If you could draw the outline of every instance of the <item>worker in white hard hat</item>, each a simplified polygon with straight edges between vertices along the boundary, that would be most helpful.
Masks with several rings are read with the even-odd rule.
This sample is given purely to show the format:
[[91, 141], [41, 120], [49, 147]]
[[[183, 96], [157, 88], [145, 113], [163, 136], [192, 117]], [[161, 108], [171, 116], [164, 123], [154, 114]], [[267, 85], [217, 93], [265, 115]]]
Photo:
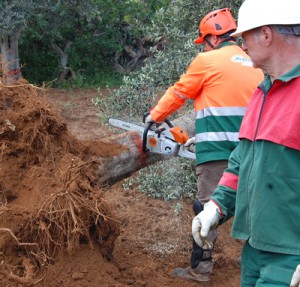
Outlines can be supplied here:
[[205, 205], [203, 211], [193, 218], [192, 231], [195, 242], [204, 249], [210, 249], [213, 245], [209, 240], [208, 233], [233, 216], [232, 235], [235, 239], [244, 240], [241, 263], [241, 286], [245, 287], [282, 286], [300, 286], [300, 125], [300, 0], [245, 0], [239, 11], [237, 30], [231, 36], [242, 36], [244, 49], [250, 56], [255, 67], [261, 68], [265, 74], [265, 79], [251, 97], [242, 122], [239, 134], [239, 144], [230, 156], [228, 166], [210, 199]]

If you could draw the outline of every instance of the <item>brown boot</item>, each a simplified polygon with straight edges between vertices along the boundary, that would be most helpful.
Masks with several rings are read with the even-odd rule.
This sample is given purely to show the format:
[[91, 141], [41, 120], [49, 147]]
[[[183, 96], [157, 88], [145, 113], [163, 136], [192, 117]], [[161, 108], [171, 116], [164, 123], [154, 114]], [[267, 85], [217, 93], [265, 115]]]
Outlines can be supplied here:
[[201, 282], [208, 281], [210, 280], [209, 277], [210, 272], [206, 273], [199, 273], [195, 271], [197, 270], [190, 268], [192, 267], [188, 267], [186, 268], [178, 268], [174, 269], [173, 274], [178, 277], [185, 279]]

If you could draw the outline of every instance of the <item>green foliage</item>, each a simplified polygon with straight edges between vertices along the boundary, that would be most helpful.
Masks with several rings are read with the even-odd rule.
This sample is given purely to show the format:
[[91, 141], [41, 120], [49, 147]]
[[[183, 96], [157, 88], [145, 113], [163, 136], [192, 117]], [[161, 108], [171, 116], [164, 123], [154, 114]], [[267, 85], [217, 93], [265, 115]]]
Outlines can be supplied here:
[[[177, 81], [186, 68], [192, 60], [200, 51], [199, 46], [194, 45], [193, 41], [197, 36], [198, 25], [201, 18], [211, 10], [227, 7], [231, 8], [235, 15], [242, 1], [220, 1], [216, 0], [212, 1], [187, 0], [173, 0], [167, 8], [161, 8], [156, 13], [151, 26], [140, 25], [143, 29], [144, 34], [150, 33], [156, 36], [167, 36], [167, 42], [163, 51], [152, 50], [154, 56], [154, 60], [149, 60], [141, 70], [124, 77], [122, 86], [117, 90], [105, 101], [104, 106], [107, 111], [107, 116], [119, 116], [137, 120], [143, 113], [156, 104], [158, 99], [170, 85]], [[181, 15], [177, 18], [173, 15]]]
[[188, 159], [178, 157], [167, 160], [149, 166], [139, 171], [139, 174], [135, 180], [131, 178], [124, 183], [124, 189], [133, 188], [137, 184], [140, 191], [147, 194], [149, 197], [163, 199], [164, 201], [168, 201], [176, 199], [189, 198], [194, 199], [197, 188], [196, 182], [194, 162]]
[[26, 24], [26, 20], [30, 15], [35, 7], [35, 4], [31, 1], [13, 0], [15, 1], [9, 0], [5, 0], [1, 3], [0, 16], [0, 35], [20, 34], [20, 33]]
[[20, 50], [21, 63], [25, 65], [22, 71], [25, 78], [34, 83], [50, 82], [59, 76], [59, 57], [49, 47], [49, 43], [54, 43], [63, 50], [68, 42], [72, 42], [65, 51], [68, 55], [68, 66], [77, 74], [75, 78], [63, 85], [74, 85], [87, 86], [120, 85], [120, 75], [113, 70], [113, 63], [116, 52], [122, 49], [120, 42], [124, 33], [130, 33], [132, 37], [140, 34], [140, 26], [136, 23], [140, 22], [145, 24], [150, 22], [155, 10], [167, 4], [169, 0], [151, 0], [147, 1], [119, 0], [112, 1], [102, 0], [81, 0], [51, 1], [43, 0], [44, 9], [28, 18], [26, 29], [22, 35]]
[[[75, 77], [73, 78], [68, 79], [61, 83], [57, 81], [52, 83], [52, 87], [56, 88], [57, 87], [64, 89], [79, 88], [98, 88], [105, 87], [108, 89], [115, 86], [119, 86], [119, 85], [121, 81], [121, 75], [111, 70], [102, 70], [94, 76], [89, 78], [84, 74], [77, 73]], [[99, 105], [101, 102], [100, 98], [94, 98], [93, 101], [95, 105]], [[99, 94], [101, 90], [102, 89], [99, 89]]]
[[88, 78], [94, 79], [98, 71], [104, 72], [102, 66], [106, 67], [108, 63], [106, 59], [107, 55], [99, 53], [106, 39], [97, 36], [101, 33], [97, 29], [98, 25], [102, 23], [102, 19], [97, 8], [91, 1], [79, 0], [70, 0], [66, 1], [59, 1], [54, 5], [50, 7], [42, 13], [36, 15], [28, 20], [28, 28], [23, 34], [21, 41], [20, 57], [26, 68], [23, 71], [23, 75], [32, 82], [37, 83], [51, 81], [58, 77], [60, 72], [59, 67], [59, 56], [54, 51], [50, 49], [50, 44], [54, 43], [68, 54], [68, 61], [67, 65], [75, 72], [76, 77], [72, 80], [73, 84], [82, 84], [81, 80]]
[[[107, 117], [114, 116], [126, 118], [139, 122], [143, 114], [156, 104], [158, 100], [168, 87], [178, 80], [181, 75], [192, 60], [200, 50], [193, 42], [197, 35], [199, 23], [203, 16], [213, 10], [225, 7], [230, 7], [232, 12], [236, 17], [238, 9], [243, 0], [230, 0], [226, 1], [214, 0], [208, 1], [202, 0], [175, 0], [170, 2], [168, 7], [159, 9], [156, 13], [151, 26], [146, 26], [140, 23], [140, 26], [144, 34], [150, 33], [156, 36], [166, 36], [167, 40], [164, 51], [152, 50], [154, 56], [154, 60], [149, 60], [141, 70], [124, 77], [122, 86], [111, 94], [104, 103], [101, 103], [101, 108], [106, 110]], [[175, 198], [180, 198], [184, 195], [188, 195], [191, 199], [196, 191], [196, 185], [195, 172], [191, 170], [192, 162], [187, 163], [178, 158], [171, 158], [170, 160], [159, 163], [141, 170], [138, 179], [140, 190], [153, 197], [168, 200]]]
[[[51, 20], [51, 25], [54, 25], [56, 18], [52, 18], [50, 14], [60, 13], [64, 17], [63, 12], [67, 9], [73, 8], [73, 10], [84, 11], [84, 12], [91, 8], [91, 1], [87, 0], [66, 0], [62, 1], [56, 0], [29, 0], [25, 1], [21, 0], [2, 0], [1, 4], [0, 15], [1, 20], [0, 25], [0, 35], [20, 34], [26, 27], [28, 19], [38, 14], [44, 13], [49, 15]], [[70, 14], [66, 14], [70, 17], [73, 16]]]

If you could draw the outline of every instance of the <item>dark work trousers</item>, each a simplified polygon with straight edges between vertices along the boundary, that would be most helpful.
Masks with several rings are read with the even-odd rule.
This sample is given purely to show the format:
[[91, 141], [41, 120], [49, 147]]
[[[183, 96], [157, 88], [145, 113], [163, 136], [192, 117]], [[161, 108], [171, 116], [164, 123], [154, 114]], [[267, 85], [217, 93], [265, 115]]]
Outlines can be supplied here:
[[[204, 204], [208, 202], [211, 196], [218, 184], [222, 176], [225, 169], [227, 168], [228, 162], [227, 160], [223, 160], [219, 161], [214, 161], [201, 164], [196, 167], [197, 185], [197, 193], [195, 202], [193, 207], [195, 215], [196, 215], [202, 211]], [[193, 239], [193, 248], [191, 258], [191, 266], [195, 272], [200, 273], [210, 273], [213, 268], [212, 255], [211, 251], [204, 250], [198, 246]], [[215, 229], [209, 233], [208, 238], [214, 243], [217, 239], [217, 230]]]

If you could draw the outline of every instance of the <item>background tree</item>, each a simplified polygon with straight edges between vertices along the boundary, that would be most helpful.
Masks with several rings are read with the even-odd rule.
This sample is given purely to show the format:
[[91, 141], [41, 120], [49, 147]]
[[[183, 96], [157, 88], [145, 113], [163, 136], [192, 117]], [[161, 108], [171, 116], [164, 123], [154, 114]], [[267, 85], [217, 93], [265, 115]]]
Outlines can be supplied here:
[[[200, 52], [199, 47], [194, 44], [194, 40], [197, 36], [198, 32], [198, 27], [200, 19], [211, 10], [227, 7], [231, 8], [234, 15], [237, 15], [237, 11], [242, 1], [236, 0], [228, 0], [224, 1], [216, 0], [172, 0], [166, 9], [161, 9], [157, 11], [151, 26], [140, 25], [146, 35], [149, 33], [158, 37], [164, 36], [166, 40], [163, 50], [152, 49], [153, 57], [147, 59], [146, 65], [139, 71], [135, 71], [129, 75], [124, 76], [123, 83], [120, 88], [113, 90], [110, 96], [106, 98], [104, 104], [97, 99], [94, 99], [99, 106], [106, 111], [106, 116], [120, 117], [138, 122], [142, 121], [143, 114], [151, 107], [156, 104], [161, 95], [165, 92], [166, 88], [178, 80], [181, 75], [194, 57]], [[149, 196], [161, 197], [167, 200], [175, 198], [181, 198], [185, 196], [194, 197], [196, 190], [195, 161], [178, 157], [173, 157], [166, 160], [155, 163], [154, 166], [149, 165], [139, 172], [139, 176], [135, 180], [141, 191], [148, 193]], [[180, 114], [190, 117], [190, 113], [186, 113], [192, 109], [191, 101], [186, 106], [170, 117], [171, 121]], [[182, 185], [177, 189], [172, 182], [180, 182]], [[135, 186], [132, 181], [130, 186]]]
[[1, 51], [2, 57], [2, 69], [4, 82], [9, 84], [21, 78], [18, 43], [22, 33], [27, 27], [28, 22], [33, 18], [45, 14], [49, 15], [47, 20], [53, 23], [57, 20], [52, 16], [57, 15], [62, 18], [61, 11], [65, 11], [69, 9], [80, 11], [80, 13], [85, 13], [91, 8], [92, 0], [66, 0], [62, 1], [58, 0], [30, 0], [26, 1], [18, 0], [4, 0], [0, 12], [1, 21], [0, 24]]
[[172, 0], [167, 7], [159, 9], [156, 13], [150, 26], [146, 26], [141, 23], [136, 24], [141, 28], [143, 34], [150, 34], [159, 37], [165, 37], [166, 41], [163, 50], [152, 49], [153, 57], [147, 59], [146, 64], [141, 70], [133, 72], [129, 75], [124, 76], [122, 84], [120, 88], [113, 90], [111, 96], [106, 99], [105, 104], [101, 103], [101, 108], [106, 109], [107, 117], [116, 116], [128, 118], [137, 121], [141, 121], [144, 112], [148, 111], [157, 101], [158, 98], [165, 92], [166, 88], [178, 80], [181, 75], [194, 57], [200, 52], [199, 46], [194, 44], [193, 40], [197, 37], [199, 22], [205, 14], [212, 10], [225, 7], [229, 7], [235, 16], [243, 0], [228, 0], [224, 1], [218, 0]]
[[114, 72], [114, 68], [120, 73], [126, 73], [138, 67], [140, 63], [147, 57], [147, 52], [151, 43], [146, 36], [141, 33], [141, 28], [136, 24], [141, 22], [145, 24], [151, 25], [151, 20], [156, 10], [163, 6], [166, 6], [169, 0], [151, 0], [147, 1], [139, 0], [117, 0], [113, 1], [101, 0], [93, 0], [93, 6], [87, 9], [62, 6], [51, 13], [37, 15], [28, 22], [28, 26], [21, 39], [20, 54], [21, 62], [24, 63], [23, 74], [31, 81], [39, 83], [52, 80], [60, 75], [60, 79], [79, 86], [97, 85], [110, 82], [115, 78], [117, 82], [121, 78]]
[[26, 21], [35, 6], [31, 1], [25, 1], [27, 2], [21, 0], [17, 1], [8, 0], [4, 0], [1, 4], [0, 15], [0, 35], [1, 45], [2, 65], [3, 81], [8, 84], [12, 83], [16, 80], [18, 80], [21, 76], [18, 49], [18, 41], [22, 31], [26, 25]]

